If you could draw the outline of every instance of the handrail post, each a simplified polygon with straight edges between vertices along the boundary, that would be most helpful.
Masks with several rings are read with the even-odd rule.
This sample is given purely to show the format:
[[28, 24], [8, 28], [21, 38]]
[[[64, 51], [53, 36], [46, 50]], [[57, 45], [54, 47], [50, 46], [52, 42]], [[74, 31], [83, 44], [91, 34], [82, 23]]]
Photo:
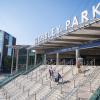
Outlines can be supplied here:
[[64, 92], [62, 91], [63, 89], [62, 83], [61, 85], [61, 94]]
[[47, 73], [46, 75], [46, 81], [47, 79]]
[[17, 82], [15, 85], [17, 86]]
[[50, 90], [52, 88], [51, 85], [51, 80], [50, 83]]
[[90, 92], [92, 92], [91, 84], [91, 80], [90, 83]]
[[94, 59], [94, 67], [95, 65], [95, 57]]
[[41, 80], [42, 82], [42, 86], [43, 84], [43, 78]]
[[75, 87], [75, 78], [74, 80], [74, 89]]
[[7, 100], [7, 91], [5, 95], [6, 95], [6, 100]]
[[85, 69], [84, 71], [84, 78], [85, 76]]
[[35, 96], [35, 100], [36, 100], [36, 93], [33, 95]]
[[36, 72], [36, 82], [37, 80], [37, 70]]
[[32, 74], [31, 76], [31, 82], [32, 80]]
[[19, 89], [21, 89], [21, 84], [20, 82]]
[[78, 91], [77, 89], [76, 96], [76, 100], [80, 100], [78, 98]]
[[28, 89], [28, 96], [29, 98], [30, 89]]
[[9, 95], [9, 100], [10, 100], [10, 96]]
[[63, 66], [62, 68], [62, 75], [63, 73]]
[[13, 81], [15, 86], [15, 79]]
[[25, 88], [23, 85], [23, 93], [25, 89]]
[[27, 80], [28, 78], [28, 73], [27, 75]]
[[41, 77], [42, 75], [42, 69], [40, 73], [41, 73]]
[[41, 75], [39, 72], [39, 80]]
[[33, 70], [32, 73], [31, 75], [33, 75]]
[[72, 69], [72, 77], [74, 75], [73, 70], [73, 66], [71, 67]]

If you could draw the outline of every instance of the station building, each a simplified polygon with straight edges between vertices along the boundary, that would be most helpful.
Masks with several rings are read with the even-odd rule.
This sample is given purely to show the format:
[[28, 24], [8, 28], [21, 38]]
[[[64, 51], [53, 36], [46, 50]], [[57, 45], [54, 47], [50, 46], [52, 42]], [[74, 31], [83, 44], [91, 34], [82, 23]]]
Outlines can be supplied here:
[[100, 3], [98, 3], [98, 4], [92, 7], [92, 15], [93, 15], [92, 19], [88, 17], [88, 11], [86, 10], [81, 13], [81, 20], [80, 24], [76, 16], [73, 19], [72, 24], [71, 26], [71, 21], [69, 20], [66, 21], [66, 26], [64, 27], [60, 26], [56, 28], [53, 28], [51, 32], [48, 32], [43, 35], [39, 36], [41, 37], [36, 38], [35, 45], [34, 47], [33, 45], [33, 49], [36, 50], [35, 61], [36, 64], [37, 54], [43, 54], [44, 56], [44, 64], [57, 64], [55, 65], [64, 64], [73, 64], [78, 66], [78, 62], [79, 63], [83, 65], [100, 65]]
[[[51, 31], [44, 34], [35, 39], [35, 45], [31, 46], [16, 46], [15, 48], [17, 51], [16, 52], [16, 71], [18, 66], [19, 65], [25, 65], [27, 70], [30, 61], [29, 56], [30, 54], [28, 53], [32, 50], [35, 50], [35, 53], [32, 55], [34, 56], [32, 59], [32, 65], [35, 65], [42, 62], [42, 64], [57, 64], [55, 65], [63, 64], [61, 65], [65, 64], [69, 65], [71, 64], [75, 65], [75, 63], [78, 67], [78, 63], [82, 64], [83, 65], [100, 65], [100, 3], [97, 3], [99, 4], [93, 6], [92, 9], [92, 17], [93, 18], [89, 17], [89, 12], [86, 10], [85, 10], [80, 14], [81, 16], [81, 22], [79, 22], [78, 18], [75, 16], [71, 22], [71, 20], [67, 20], [66, 22], [66, 26], [60, 26], [52, 29]], [[12, 47], [10, 49], [15, 46], [15, 42], [11, 43], [13, 44], [8, 44]], [[6, 53], [10, 50], [6, 51], [7, 52], [3, 54], [8, 54]], [[21, 51], [21, 48], [25, 48], [26, 49], [22, 49]], [[2, 56], [3, 52], [2, 54], [1, 52], [1, 58]], [[16, 47], [17, 47], [18, 47], [17, 50]], [[14, 38], [13, 40], [15, 41]], [[71, 23], [72, 21], [72, 25]], [[6, 35], [5, 37], [7, 37]], [[19, 51], [20, 48], [20, 52]], [[23, 59], [20, 59], [21, 58]]]
[[[4, 31], [0, 30], [0, 71], [3, 72], [9, 72], [10, 70], [11, 64], [12, 52], [12, 48], [8, 48], [7, 45], [16, 45], [16, 38], [11, 35], [8, 33]], [[8, 65], [8, 63], [9, 63], [9, 64]]]

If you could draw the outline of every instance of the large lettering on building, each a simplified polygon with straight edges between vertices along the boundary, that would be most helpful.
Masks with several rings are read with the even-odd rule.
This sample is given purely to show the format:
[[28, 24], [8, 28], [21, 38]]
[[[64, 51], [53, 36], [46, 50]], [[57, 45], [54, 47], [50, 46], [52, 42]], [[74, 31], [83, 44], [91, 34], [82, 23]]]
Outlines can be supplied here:
[[41, 36], [39, 36], [39, 37], [35, 39], [35, 44], [37, 45], [45, 42], [60, 36], [64, 34], [67, 34], [69, 31], [74, 30], [80, 28], [80, 24], [83, 25], [81, 24], [85, 25], [88, 21], [89, 23], [89, 20], [94, 20], [95, 19], [99, 16], [100, 16], [100, 2], [96, 5], [92, 6], [92, 19], [89, 17], [89, 13], [88, 10], [86, 10], [82, 11], [80, 15], [81, 17], [81, 22], [79, 22], [79, 18], [78, 20], [77, 16], [74, 16], [72, 22], [69, 18], [66, 22], [66, 27], [64, 27], [61, 25], [57, 26], [59, 27], [52, 28], [50, 32], [46, 32], [45, 34], [41, 34]]
[[[74, 15], [73, 20], [71, 24], [71, 20], [67, 20], [66, 23], [66, 30], [70, 29], [70, 27], [74, 27], [73, 28], [79, 25], [79, 21], [76, 15], [75, 17]], [[92, 19], [95, 19], [97, 15], [100, 15], [100, 1], [97, 5], [92, 7]], [[82, 11], [81, 16], [81, 23], [85, 23], [89, 21], [90, 20], [89, 15], [87, 10], [83, 10], [85, 11]]]

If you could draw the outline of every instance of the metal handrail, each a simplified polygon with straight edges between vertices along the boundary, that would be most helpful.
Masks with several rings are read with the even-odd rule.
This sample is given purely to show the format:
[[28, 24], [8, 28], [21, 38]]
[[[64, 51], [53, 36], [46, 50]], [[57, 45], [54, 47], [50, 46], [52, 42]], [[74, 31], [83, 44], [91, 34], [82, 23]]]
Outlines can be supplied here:
[[[23, 78], [20, 82], [19, 85], [17, 81], [17, 86], [21, 87], [20, 86], [20, 84], [22, 81], [23, 80], [27, 77]], [[35, 81], [34, 85], [36, 83]], [[25, 85], [21, 86], [23, 87]], [[21, 88], [19, 88], [19, 89], [23, 89]], [[40, 69], [37, 71], [38, 72]], [[16, 92], [18, 92], [17, 90]], [[26, 91], [27, 93], [27, 90]], [[24, 90], [24, 92], [25, 92], [25, 91]]]
[[[7, 91], [7, 94], [9, 94], [9, 96], [11, 96], [11, 94], [8, 93], [8, 91], [5, 89]], [[18, 87], [18, 83], [16, 83]], [[38, 70], [39, 71], [40, 69]], [[19, 89], [21, 89], [19, 88]], [[28, 73], [29, 74], [29, 73]], [[26, 77], [25, 78], [26, 78]], [[15, 84], [15, 83], [14, 83]], [[19, 85], [20, 85], [20, 84]], [[4, 89], [4, 88], [3, 88]]]
[[[42, 85], [39, 89], [32, 94], [30, 95], [31, 98], [31, 95], [33, 95], [35, 92], [37, 94], [38, 93], [51, 81], [49, 80], [47, 81], [46, 82], [46, 83]], [[61, 67], [58, 71], [58, 72], [61, 71], [62, 68]], [[28, 98], [24, 100], [29, 100], [29, 98]]]
[[[40, 70], [40, 69], [39, 67], [37, 71], [34, 71], [33, 69], [33, 74], [35, 74], [39, 72]], [[28, 74], [32, 73], [31, 72], [27, 74], [27, 76], [24, 77], [20, 82], [20, 83], [25, 79], [27, 79], [25, 78], [29, 75]], [[47, 68], [46, 66], [45, 68]], [[17, 83], [18, 85], [18, 82]]]
[[95, 58], [91, 58], [93, 59], [88, 59], [86, 63], [86, 65], [90, 65], [95, 66]]
[[[34, 86], [33, 85], [41, 81], [41, 78], [44, 78], [46, 75], [45, 75], [40, 78], [38, 79], [40, 80], [36, 80], [30, 88]], [[24, 93], [27, 92], [28, 89], [27, 88], [24, 92]], [[60, 67], [59, 72], [61, 69]], [[43, 84], [42, 87], [40, 88], [43, 88]], [[47, 74], [49, 72], [45, 73]], [[17, 97], [16, 96], [16, 98], [17, 98]]]
[[[40, 100], [46, 100], [46, 98], [48, 98], [52, 93], [53, 92], [57, 90], [59, 88], [60, 88], [59, 84], [58, 86], [53, 87], [51, 91], [44, 97]], [[63, 77], [68, 74], [68, 73], [72, 71], [73, 67], [72, 67], [65, 73], [64, 74], [62, 77]], [[70, 80], [74, 79], [79, 75], [77, 74], [73, 76], [74, 77], [70, 79]]]
[[[46, 100], [46, 97], [47, 99], [50, 95], [51, 94], [53, 93], [51, 92], [57, 91], [55, 90], [59, 88], [59, 86], [54, 86], [56, 87], [53, 87], [51, 91], [43, 98], [40, 100]], [[73, 67], [71, 68], [66, 72], [64, 73], [63, 77], [71, 71], [72, 71]], [[73, 80], [74, 77], [74, 79], [79, 75], [77, 74], [72, 78], [69, 80]]]
[[[80, 87], [84, 86], [86, 83], [91, 81], [92, 82], [95, 77], [94, 78], [95, 75], [93, 74], [96, 74], [96, 77], [100, 72], [98, 70], [100, 70], [100, 68], [96, 67], [92, 73], [85, 79], [87, 80], [83, 80], [85, 81], [81, 84], [78, 84], [75, 88], [62, 98], [61, 100], [69, 100], [71, 97], [72, 96], [80, 89]], [[98, 73], [96, 72], [98, 71]]]

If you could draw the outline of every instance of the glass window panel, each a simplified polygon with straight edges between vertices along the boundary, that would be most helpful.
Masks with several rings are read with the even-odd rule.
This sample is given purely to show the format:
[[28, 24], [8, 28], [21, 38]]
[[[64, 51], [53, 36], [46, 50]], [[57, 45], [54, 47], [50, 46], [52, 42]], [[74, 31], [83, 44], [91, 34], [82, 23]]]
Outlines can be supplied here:
[[[9, 35], [9, 41], [8, 45], [12, 46], [13, 38], [13, 37]], [[8, 55], [11, 56], [12, 50], [12, 48], [8, 48]]]

